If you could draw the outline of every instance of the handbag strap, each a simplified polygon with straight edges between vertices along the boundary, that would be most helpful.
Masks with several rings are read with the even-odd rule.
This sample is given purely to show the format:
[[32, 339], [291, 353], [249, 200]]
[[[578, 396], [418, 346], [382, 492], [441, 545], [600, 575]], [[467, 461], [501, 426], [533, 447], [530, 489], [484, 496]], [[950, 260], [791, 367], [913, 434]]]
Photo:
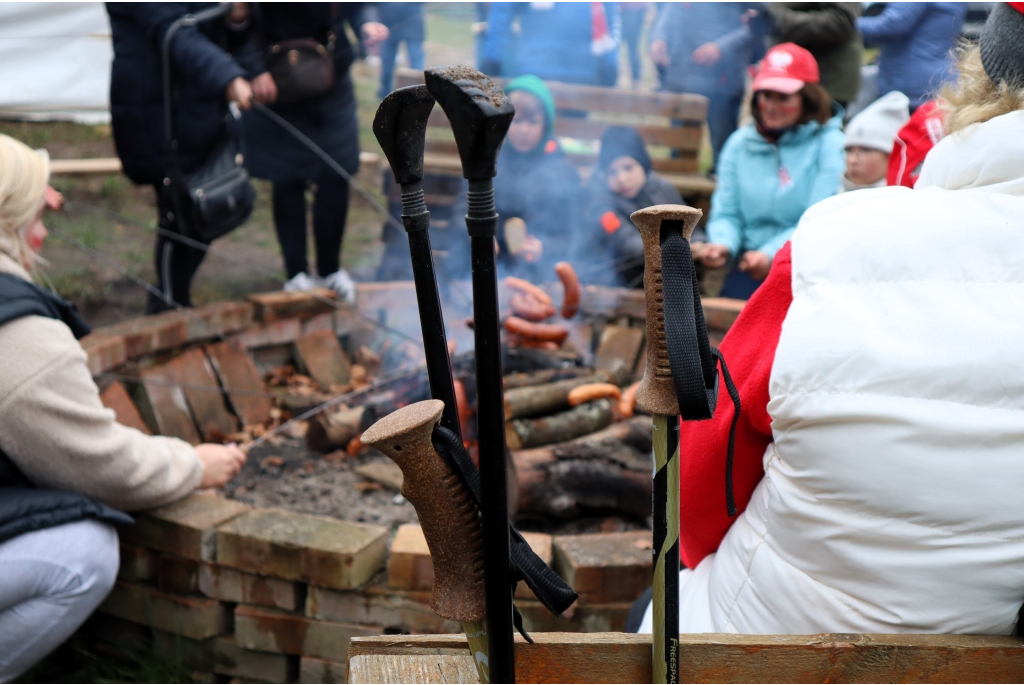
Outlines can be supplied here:
[[682, 235], [682, 222], [678, 220], [664, 220], [661, 225], [660, 240], [662, 259], [662, 282], [666, 346], [682, 420], [702, 420], [712, 418], [717, 404], [718, 378], [717, 365], [721, 366], [727, 390], [734, 404], [735, 410], [730, 427], [725, 475], [727, 513], [732, 518], [737, 512], [734, 495], [732, 471], [736, 428], [741, 410], [740, 397], [720, 351], [710, 345], [689, 242]]
[[176, 170], [176, 144], [172, 117], [171, 74], [170, 45], [178, 30], [183, 27], [190, 27], [228, 14], [232, 7], [232, 3], [223, 3], [193, 14], [186, 14], [180, 17], [169, 26], [162, 42], [162, 63], [165, 142], [168, 165], [172, 170]]

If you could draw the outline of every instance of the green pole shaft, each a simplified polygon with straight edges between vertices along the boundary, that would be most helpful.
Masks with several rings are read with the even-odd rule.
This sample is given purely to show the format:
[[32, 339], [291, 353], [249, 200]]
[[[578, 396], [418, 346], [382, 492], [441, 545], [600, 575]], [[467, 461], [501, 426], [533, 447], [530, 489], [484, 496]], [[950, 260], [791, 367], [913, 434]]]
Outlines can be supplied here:
[[680, 481], [679, 458], [679, 417], [655, 414], [653, 420], [654, 480], [653, 484], [654, 562], [653, 607], [653, 683], [678, 683], [679, 625], [679, 487]]

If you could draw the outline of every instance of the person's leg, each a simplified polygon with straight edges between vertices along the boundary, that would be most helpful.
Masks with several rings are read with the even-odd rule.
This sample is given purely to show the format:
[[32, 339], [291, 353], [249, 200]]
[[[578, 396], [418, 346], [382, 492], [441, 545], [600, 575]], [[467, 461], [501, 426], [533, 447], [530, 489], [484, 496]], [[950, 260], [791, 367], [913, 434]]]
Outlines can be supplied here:
[[318, 179], [314, 207], [313, 225], [316, 248], [317, 274], [322, 278], [340, 270], [340, 256], [346, 223], [349, 200], [349, 183], [339, 177]]
[[423, 70], [425, 62], [423, 44], [421, 40], [411, 39], [406, 39], [406, 47], [409, 58], [409, 64], [410, 68], [418, 70]]
[[118, 537], [113, 526], [90, 519], [23, 534], [0, 544], [0, 682], [10, 682], [43, 658], [73, 634], [109, 593], [115, 582], [119, 564]]
[[622, 40], [627, 44], [627, 52], [630, 62], [632, 84], [635, 88], [640, 81], [642, 65], [640, 54], [640, 38], [647, 9], [629, 9], [622, 11]]
[[716, 164], [720, 153], [727, 139], [737, 128], [739, 116], [739, 110], [742, 104], [742, 94], [737, 95], [723, 94], [709, 94], [708, 123], [714, 160]]
[[[176, 305], [191, 307], [191, 281], [206, 255], [205, 250], [193, 247], [173, 238], [158, 234], [154, 254], [154, 264], [157, 277], [156, 287], [162, 294], [162, 298], [150, 293], [146, 309], [148, 315], [171, 309]], [[159, 186], [157, 190], [159, 218], [158, 225], [164, 232], [183, 233], [177, 213], [168, 193], [161, 193]], [[196, 241], [196, 236], [186, 236]]]
[[381, 66], [380, 69], [380, 83], [378, 95], [381, 99], [391, 92], [393, 88], [393, 77], [398, 48], [401, 41], [401, 35], [396, 32], [392, 32], [386, 40], [381, 44], [380, 53]]
[[308, 272], [307, 249], [307, 220], [305, 196], [305, 181], [273, 183], [273, 213], [275, 229], [283, 257], [287, 276], [290, 280], [299, 273]]

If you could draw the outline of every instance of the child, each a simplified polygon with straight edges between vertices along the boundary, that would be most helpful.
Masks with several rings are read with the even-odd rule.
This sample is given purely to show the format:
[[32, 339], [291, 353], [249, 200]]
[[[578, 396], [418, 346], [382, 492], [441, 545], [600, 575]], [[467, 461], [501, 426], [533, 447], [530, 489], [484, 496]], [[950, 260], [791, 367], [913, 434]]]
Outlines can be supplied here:
[[885, 186], [890, 154], [897, 134], [910, 118], [908, 97], [900, 92], [893, 91], [875, 101], [852, 119], [846, 127], [846, 137], [844, 147], [846, 155], [846, 170], [841, 180], [840, 192]]
[[[556, 110], [553, 96], [542, 80], [532, 74], [513, 79], [504, 89], [515, 108], [516, 113], [500, 152], [494, 181], [495, 201], [499, 219], [498, 236], [498, 264], [501, 272], [533, 280], [551, 278], [553, 265], [567, 256], [581, 190], [578, 170], [565, 155], [554, 136]], [[468, 238], [465, 229], [466, 200], [465, 191], [452, 211], [453, 243], [449, 258], [449, 271], [463, 274], [469, 265]]]
[[682, 199], [675, 187], [651, 171], [651, 161], [642, 138], [634, 129], [620, 126], [612, 126], [602, 136], [597, 168], [587, 187], [584, 220], [573, 253], [573, 259], [586, 282], [628, 287], [641, 287], [644, 267], [643, 247], [639, 234], [628, 217], [635, 211], [658, 204], [682, 204]]

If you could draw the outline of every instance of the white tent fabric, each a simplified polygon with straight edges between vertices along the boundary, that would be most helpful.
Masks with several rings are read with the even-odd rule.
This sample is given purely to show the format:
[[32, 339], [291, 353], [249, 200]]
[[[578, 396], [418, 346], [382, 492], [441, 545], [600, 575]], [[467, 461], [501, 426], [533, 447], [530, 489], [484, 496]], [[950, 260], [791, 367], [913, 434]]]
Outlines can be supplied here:
[[0, 118], [43, 120], [64, 119], [93, 124], [109, 122], [109, 86], [112, 45], [108, 18], [102, 2], [59, 3], [0, 2]]

